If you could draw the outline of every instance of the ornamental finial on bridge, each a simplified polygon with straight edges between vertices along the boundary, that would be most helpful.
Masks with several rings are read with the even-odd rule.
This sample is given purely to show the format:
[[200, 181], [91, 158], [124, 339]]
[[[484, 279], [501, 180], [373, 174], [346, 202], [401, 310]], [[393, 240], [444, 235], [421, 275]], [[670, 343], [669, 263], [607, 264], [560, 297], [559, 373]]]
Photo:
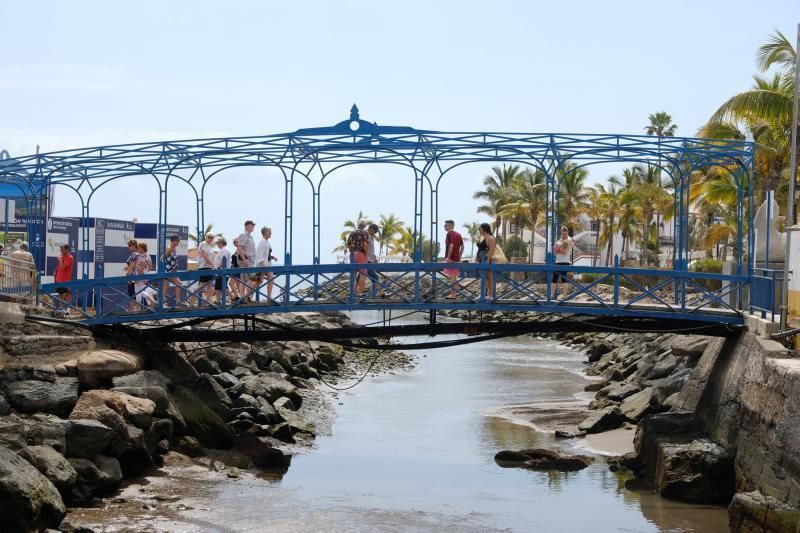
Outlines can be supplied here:
[[350, 119], [351, 121], [355, 121], [359, 120], [359, 110], [355, 103], [354, 103], [350, 111]]

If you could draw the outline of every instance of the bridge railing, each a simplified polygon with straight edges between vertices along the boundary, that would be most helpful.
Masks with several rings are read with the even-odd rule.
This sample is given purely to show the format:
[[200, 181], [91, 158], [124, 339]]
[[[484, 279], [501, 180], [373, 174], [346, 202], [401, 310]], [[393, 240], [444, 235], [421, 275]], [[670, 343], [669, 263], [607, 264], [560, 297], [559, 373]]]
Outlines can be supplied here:
[[[741, 322], [742, 294], [751, 279], [745, 276], [636, 268], [532, 264], [484, 264], [400, 263], [396, 264], [341, 264], [305, 265], [149, 274], [136, 276], [78, 280], [67, 283], [42, 285], [40, 297], [42, 304], [64, 311], [68, 316], [89, 323], [113, 323], [187, 316], [205, 316], [296, 311], [383, 309], [463, 309], [479, 311], [538, 311], [651, 317], [656, 316], [735, 323]], [[447, 268], [458, 272], [454, 284], [445, 274]]]
[[759, 314], [763, 318], [768, 318], [772, 321], [776, 321], [776, 311], [779, 312], [778, 305], [784, 281], [783, 270], [759, 267], [754, 269], [754, 274], [751, 281], [749, 304], [750, 312], [754, 314]]
[[10, 257], [0, 256], [0, 295], [6, 298], [15, 300], [22, 299], [24, 300], [31, 299], [35, 296], [37, 283], [37, 273], [34, 266], [31, 263], [14, 259]]

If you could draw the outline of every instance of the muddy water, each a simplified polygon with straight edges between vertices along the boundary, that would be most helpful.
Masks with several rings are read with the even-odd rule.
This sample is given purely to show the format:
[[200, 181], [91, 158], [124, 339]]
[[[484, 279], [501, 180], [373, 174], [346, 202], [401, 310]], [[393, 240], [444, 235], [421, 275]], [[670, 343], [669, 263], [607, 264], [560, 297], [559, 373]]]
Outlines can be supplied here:
[[353, 390], [338, 395], [337, 416], [331, 435], [319, 437], [317, 449], [295, 458], [287, 474], [278, 482], [247, 476], [234, 480], [221, 480], [197, 485], [197, 497], [183, 501], [195, 509], [177, 514], [174, 529], [213, 531], [585, 531], [698, 531], [703, 532], [726, 531], [727, 514], [723, 508], [690, 506], [623, 489], [625, 478], [609, 471], [601, 456], [592, 467], [576, 473], [548, 473], [499, 468], [492, 459], [497, 450], [541, 446], [558, 446], [578, 450], [579, 442], [557, 441], [533, 428], [495, 415], [510, 405], [585, 401], [580, 394], [585, 384], [580, 354], [550, 341], [524, 337], [422, 352], [415, 370], [370, 378]]

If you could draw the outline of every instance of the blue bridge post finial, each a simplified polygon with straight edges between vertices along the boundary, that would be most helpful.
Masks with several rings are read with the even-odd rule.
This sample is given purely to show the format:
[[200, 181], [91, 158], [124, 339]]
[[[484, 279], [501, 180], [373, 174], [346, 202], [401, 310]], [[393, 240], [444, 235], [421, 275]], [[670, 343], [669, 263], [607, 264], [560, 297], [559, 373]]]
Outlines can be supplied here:
[[359, 110], [355, 103], [354, 103], [350, 111], [350, 119], [351, 121], [355, 121], [359, 120]]

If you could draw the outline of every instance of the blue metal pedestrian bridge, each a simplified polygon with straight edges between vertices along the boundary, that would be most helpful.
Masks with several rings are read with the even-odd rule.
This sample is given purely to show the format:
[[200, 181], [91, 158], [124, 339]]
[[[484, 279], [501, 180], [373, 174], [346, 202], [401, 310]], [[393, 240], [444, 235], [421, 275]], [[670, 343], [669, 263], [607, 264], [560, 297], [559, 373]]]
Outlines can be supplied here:
[[[201, 278], [209, 272], [187, 271], [168, 274], [157, 260], [157, 272], [139, 276], [92, 278], [88, 267], [89, 224], [81, 224], [77, 258], [79, 265], [77, 279], [68, 283], [46, 283], [36, 286], [36, 301], [88, 326], [182, 318], [215, 317], [309, 311], [390, 310], [560, 313], [614, 317], [621, 321], [642, 318], [731, 325], [743, 324], [743, 313], [770, 307], [774, 281], [753, 263], [754, 239], [753, 142], [635, 135], [484, 132], [445, 132], [400, 126], [384, 126], [362, 119], [354, 105], [349, 118], [332, 126], [300, 129], [286, 134], [114, 145], [19, 157], [0, 165], [0, 184], [17, 188], [28, 206], [30, 235], [42, 235], [48, 218], [47, 205], [50, 191], [66, 187], [82, 201], [81, 219], [90, 219], [93, 195], [105, 185], [119, 179], [155, 180], [159, 188], [159, 228], [157, 257], [161, 257], [167, 242], [168, 191], [177, 180], [190, 186], [197, 201], [195, 228], [199, 236], [205, 226], [204, 192], [208, 182], [227, 168], [263, 166], [278, 168], [284, 180], [284, 264], [263, 269], [226, 269], [213, 272], [222, 279], [220, 295], [212, 296]], [[439, 242], [439, 185], [448, 174], [464, 164], [498, 162], [526, 165], [544, 173], [544, 248], [550, 251], [557, 238], [561, 180], [570, 172], [601, 163], [638, 163], [657, 168], [671, 180], [673, 201], [671, 266], [667, 268], [621, 266], [617, 257], [610, 266], [557, 266], [550, 252], [544, 264], [460, 264], [455, 298], [448, 298], [451, 288], [442, 263], [424, 261], [422, 232], [429, 226], [430, 242]], [[401, 165], [414, 179], [407, 198], [414, 204], [414, 251], [408, 263], [322, 264], [320, 235], [321, 193], [325, 178], [343, 168], [360, 164]], [[713, 168], [730, 174], [738, 190], [734, 263], [726, 275], [690, 271], [692, 201], [689, 194], [696, 171]], [[311, 185], [312, 233], [301, 242], [310, 242], [312, 264], [293, 264], [293, 217], [298, 179]], [[44, 258], [43, 242], [37, 242], [32, 249], [42, 275]], [[357, 294], [357, 276], [368, 275], [365, 294]], [[234, 283], [246, 297], [235, 299], [229, 291]], [[139, 282], [133, 297], [127, 291], [128, 281]], [[145, 289], [153, 295], [151, 304], [139, 298]], [[67, 303], [58, 290], [68, 288], [71, 296]], [[269, 295], [267, 271], [273, 276], [274, 287]], [[570, 276], [554, 278], [554, 272], [568, 272]]]

